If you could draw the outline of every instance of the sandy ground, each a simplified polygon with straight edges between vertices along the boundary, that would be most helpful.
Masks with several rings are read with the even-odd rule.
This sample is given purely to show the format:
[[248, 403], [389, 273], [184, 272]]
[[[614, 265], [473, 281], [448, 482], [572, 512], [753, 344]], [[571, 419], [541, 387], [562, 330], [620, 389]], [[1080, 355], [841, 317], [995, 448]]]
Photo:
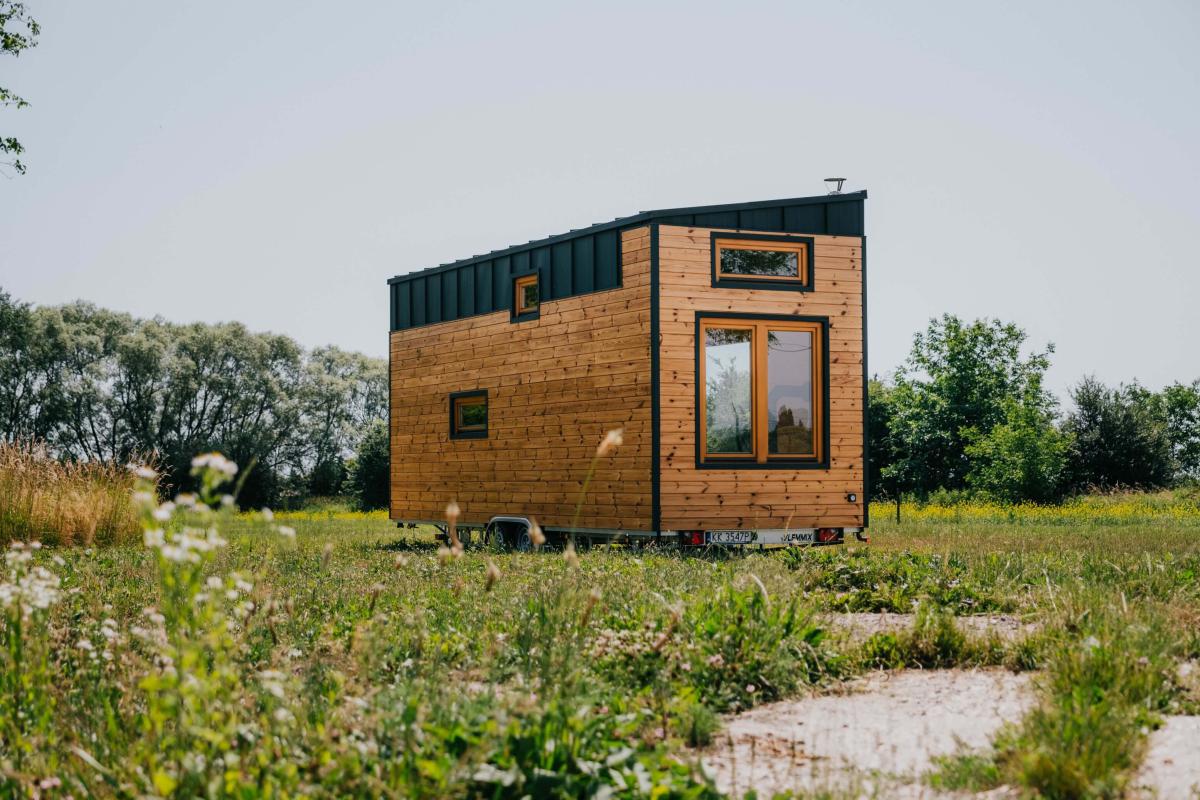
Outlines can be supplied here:
[[[856, 638], [866, 638], [876, 633], [885, 632], [895, 633], [910, 628], [916, 615], [882, 612], [878, 613], [833, 613], [822, 616], [831, 627], [844, 629]], [[1036, 624], [1025, 622], [1018, 617], [1007, 615], [980, 615], [976, 616], [960, 616], [955, 618], [956, 625], [965, 633], [984, 637], [994, 632], [1000, 639], [1015, 639], [1032, 632], [1036, 629]]]
[[850, 685], [852, 693], [768, 704], [728, 718], [715, 743], [702, 754], [722, 790], [737, 797], [753, 787], [761, 798], [777, 792], [830, 789], [868, 796], [921, 798], [939, 796], [919, 782], [920, 775], [931, 768], [933, 756], [950, 755], [962, 748], [984, 749], [1002, 723], [1019, 720], [1033, 703], [1029, 676], [998, 670], [913, 670], [890, 673], [875, 673]]
[[1178, 716], [1166, 718], [1164, 725], [1150, 735], [1148, 749], [1135, 783], [1140, 797], [1168, 800], [1200, 798], [1200, 716]]

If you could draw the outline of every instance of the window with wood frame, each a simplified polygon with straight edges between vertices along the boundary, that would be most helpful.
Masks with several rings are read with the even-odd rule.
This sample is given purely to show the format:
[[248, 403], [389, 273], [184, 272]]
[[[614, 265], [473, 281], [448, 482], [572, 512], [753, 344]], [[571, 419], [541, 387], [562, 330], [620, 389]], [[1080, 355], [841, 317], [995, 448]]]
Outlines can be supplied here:
[[537, 313], [540, 305], [540, 293], [537, 273], [519, 276], [514, 280], [514, 315], [518, 317]]
[[450, 395], [450, 439], [486, 438], [488, 421], [488, 399], [486, 390], [474, 390], [474, 391], [454, 393]]
[[713, 267], [712, 286], [719, 287], [806, 290], [811, 290], [811, 259], [813, 242], [811, 237], [745, 234], [721, 234], [713, 232], [712, 237]]
[[807, 463], [816, 464], [825, 461], [825, 326], [823, 322], [739, 317], [715, 317], [698, 319], [698, 432], [698, 461], [703, 464], [771, 466], [788, 466]]

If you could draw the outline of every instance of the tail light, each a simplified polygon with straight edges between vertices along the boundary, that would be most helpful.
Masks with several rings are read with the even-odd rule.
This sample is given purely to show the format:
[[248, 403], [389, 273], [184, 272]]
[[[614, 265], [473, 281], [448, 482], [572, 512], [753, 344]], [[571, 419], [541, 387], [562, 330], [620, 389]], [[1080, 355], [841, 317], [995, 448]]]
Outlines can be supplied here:
[[682, 532], [683, 541], [686, 545], [695, 546], [701, 546], [705, 544], [703, 531], [700, 531], [686, 531]]
[[822, 544], [833, 543], [839, 540], [841, 532], [839, 529], [829, 528], [821, 528], [816, 531], [815, 542]]

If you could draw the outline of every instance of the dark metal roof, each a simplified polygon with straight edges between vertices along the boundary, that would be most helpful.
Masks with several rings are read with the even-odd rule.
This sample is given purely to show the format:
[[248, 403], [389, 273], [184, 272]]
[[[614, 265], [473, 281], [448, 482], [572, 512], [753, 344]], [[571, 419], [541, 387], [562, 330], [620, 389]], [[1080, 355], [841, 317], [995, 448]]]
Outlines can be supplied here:
[[626, 217], [391, 278], [388, 282], [391, 296], [391, 330], [396, 330], [508, 309], [511, 304], [511, 278], [537, 270], [543, 299], [550, 300], [621, 286], [620, 230], [652, 223], [779, 232], [863, 236], [865, 190], [843, 194], [645, 211]]

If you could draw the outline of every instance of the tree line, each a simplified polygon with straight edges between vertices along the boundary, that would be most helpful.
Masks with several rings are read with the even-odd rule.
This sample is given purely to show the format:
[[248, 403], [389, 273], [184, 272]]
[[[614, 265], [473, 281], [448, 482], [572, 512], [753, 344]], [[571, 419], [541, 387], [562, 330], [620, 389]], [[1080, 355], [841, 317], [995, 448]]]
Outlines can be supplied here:
[[947, 314], [916, 335], [908, 358], [890, 379], [870, 381], [869, 478], [873, 496], [972, 494], [1003, 502], [1054, 502], [1068, 495], [1098, 490], [1163, 488], [1200, 479], [1200, 381], [1173, 384], [1155, 393], [1135, 383], [1109, 387], [1093, 377], [1084, 377], [1069, 391], [1072, 408], [1064, 413], [1043, 383], [1053, 349], [1026, 352], [1027, 333], [1015, 325], [995, 320], [965, 321]]
[[[62, 459], [127, 461], [153, 454], [164, 474], [166, 492], [188, 487], [190, 459], [197, 453], [216, 449], [249, 468], [239, 494], [243, 506], [297, 507], [315, 497], [348, 497], [364, 508], [385, 507], [388, 494], [387, 374], [385, 361], [331, 347], [306, 350], [288, 336], [251, 332], [238, 323], [174, 324], [158, 318], [146, 320], [80, 303], [40, 308], [14, 300], [0, 288], [0, 440], [38, 441]], [[869, 478], [873, 496], [979, 495], [1004, 502], [1053, 502], [1073, 493], [1121, 488], [1155, 489], [1200, 479], [1200, 380], [1151, 391], [1135, 383], [1111, 387], [1087, 376], [1071, 390], [1071, 409], [1065, 412], [1043, 383], [1053, 349], [1029, 351], [1024, 330], [996, 320], [964, 321], [946, 314], [915, 336], [909, 357], [890, 378], [870, 381]]]
[[306, 350], [288, 336], [251, 332], [238, 323], [176, 324], [159, 319], [139, 319], [81, 302], [55, 307], [36, 307], [15, 301], [0, 289], [0, 438], [7, 441], [37, 441], [62, 459], [126, 461], [153, 455], [165, 477], [165, 492], [188, 487], [190, 461], [195, 454], [216, 449], [246, 468], [239, 499], [244, 506], [292, 506], [316, 496], [353, 495], [365, 507], [383, 507], [387, 497], [387, 378], [385, 361], [331, 347]]

